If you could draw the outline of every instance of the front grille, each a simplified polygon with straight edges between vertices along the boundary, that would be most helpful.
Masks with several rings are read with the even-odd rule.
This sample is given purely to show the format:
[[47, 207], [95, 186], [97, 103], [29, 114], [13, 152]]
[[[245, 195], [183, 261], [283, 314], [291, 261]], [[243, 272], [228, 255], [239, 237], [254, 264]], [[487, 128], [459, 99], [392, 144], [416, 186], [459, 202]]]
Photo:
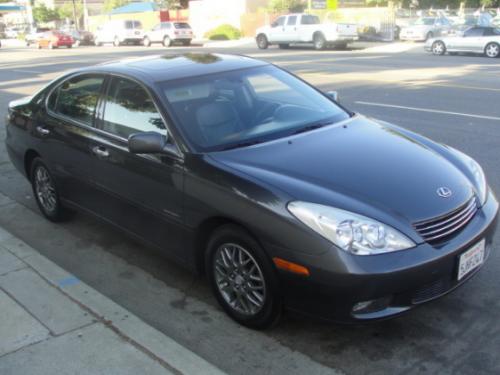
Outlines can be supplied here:
[[474, 196], [460, 207], [446, 214], [439, 217], [418, 222], [414, 224], [415, 229], [423, 238], [427, 242], [433, 244], [443, 241], [455, 234], [471, 220], [477, 211], [477, 205], [475, 196]]

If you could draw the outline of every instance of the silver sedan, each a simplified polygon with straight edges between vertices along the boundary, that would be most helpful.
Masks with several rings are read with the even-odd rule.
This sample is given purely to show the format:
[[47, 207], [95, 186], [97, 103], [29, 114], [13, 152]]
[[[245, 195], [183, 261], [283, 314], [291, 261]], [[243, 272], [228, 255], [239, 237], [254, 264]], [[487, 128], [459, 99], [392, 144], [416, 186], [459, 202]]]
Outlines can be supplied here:
[[428, 40], [425, 46], [425, 50], [431, 52], [435, 55], [444, 55], [445, 53], [454, 54], [461, 52], [483, 54], [491, 58], [497, 58], [500, 54], [500, 30], [493, 27], [472, 26], [472, 27], [466, 29], [453, 35], [436, 38]]

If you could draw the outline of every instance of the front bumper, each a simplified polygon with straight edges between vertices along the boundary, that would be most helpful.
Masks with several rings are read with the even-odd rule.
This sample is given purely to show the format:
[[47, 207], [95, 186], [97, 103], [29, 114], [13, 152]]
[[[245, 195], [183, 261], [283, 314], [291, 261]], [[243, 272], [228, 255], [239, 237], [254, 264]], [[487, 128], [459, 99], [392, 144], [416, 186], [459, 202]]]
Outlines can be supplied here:
[[[309, 256], [274, 247], [270, 249], [273, 255], [306, 266], [310, 271], [310, 277], [297, 276], [280, 270], [279, 274], [286, 307], [297, 312], [327, 320], [346, 323], [382, 319], [392, 317], [450, 292], [472, 277], [479, 269], [475, 270], [461, 280], [457, 282], [458, 256], [483, 239], [486, 241], [485, 263], [491, 251], [493, 236], [497, 226], [498, 201], [490, 191], [487, 201], [465, 228], [450, 240], [438, 247], [423, 243], [411, 249], [382, 255], [368, 256], [356, 256], [334, 248], [319, 256]], [[353, 313], [353, 307], [358, 303], [372, 300], [383, 301], [378, 310], [362, 313]]]

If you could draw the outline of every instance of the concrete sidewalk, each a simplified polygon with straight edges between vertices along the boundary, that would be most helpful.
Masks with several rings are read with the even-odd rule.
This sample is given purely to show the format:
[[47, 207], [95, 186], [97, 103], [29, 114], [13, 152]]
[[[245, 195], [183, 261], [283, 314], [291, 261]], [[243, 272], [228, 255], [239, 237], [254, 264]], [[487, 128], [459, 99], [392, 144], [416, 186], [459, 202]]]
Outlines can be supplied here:
[[[223, 373], [211, 364], [158, 331], [62, 269], [10, 233], [0, 227], [0, 375], [17, 374], [59, 374], [134, 374], [208, 374], [218, 375]], [[0, 201], [7, 198], [0, 194]]]

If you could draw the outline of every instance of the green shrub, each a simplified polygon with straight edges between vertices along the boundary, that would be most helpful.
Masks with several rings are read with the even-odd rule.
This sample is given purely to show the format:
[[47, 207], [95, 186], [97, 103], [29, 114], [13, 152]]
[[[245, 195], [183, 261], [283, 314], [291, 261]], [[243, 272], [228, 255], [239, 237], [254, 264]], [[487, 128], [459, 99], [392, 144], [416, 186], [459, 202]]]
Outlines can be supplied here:
[[205, 35], [208, 39], [213, 40], [233, 40], [241, 38], [241, 33], [238, 29], [231, 25], [227, 24], [223, 24], [207, 32]]

